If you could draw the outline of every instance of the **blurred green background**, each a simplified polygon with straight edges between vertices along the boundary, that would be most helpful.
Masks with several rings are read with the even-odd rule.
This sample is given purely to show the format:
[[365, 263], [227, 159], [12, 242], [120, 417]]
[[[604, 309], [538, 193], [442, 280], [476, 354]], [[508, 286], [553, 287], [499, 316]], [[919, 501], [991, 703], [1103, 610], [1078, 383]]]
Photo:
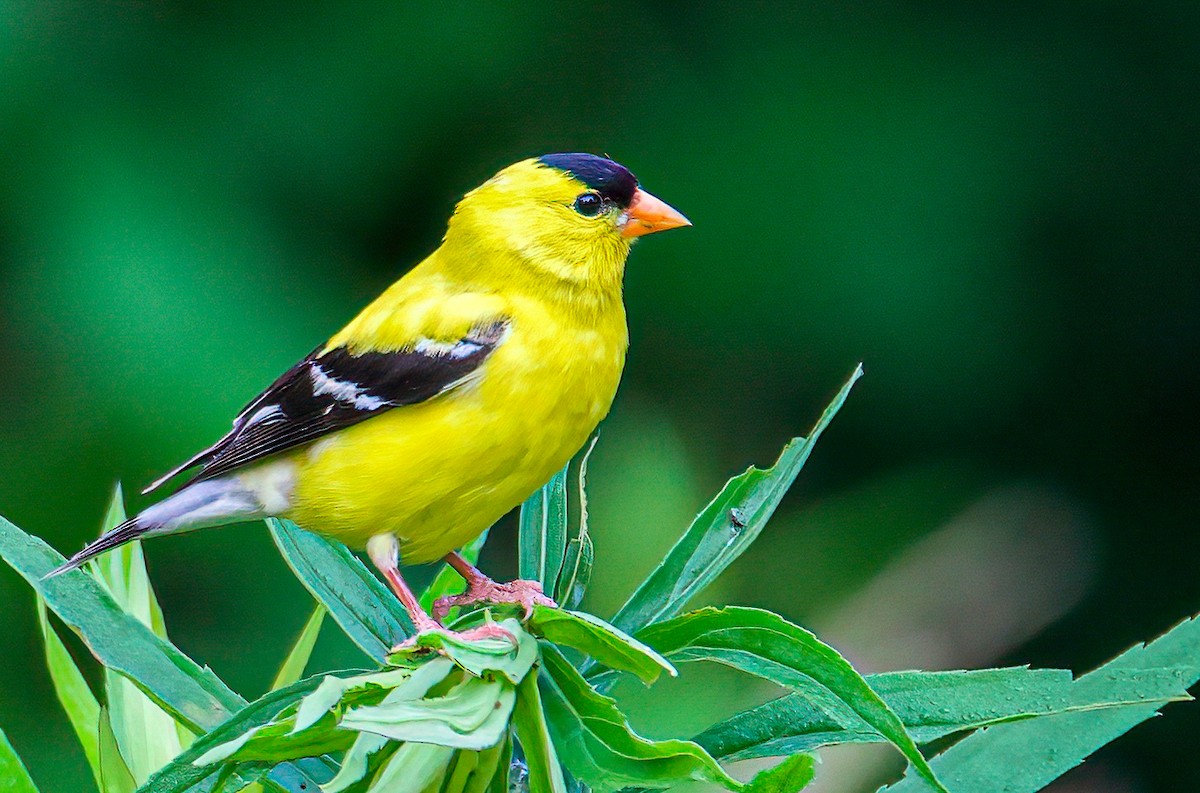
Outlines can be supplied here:
[[[581, 150], [611, 154], [696, 224], [637, 246], [626, 277], [633, 347], [623, 388], [593, 461], [592, 505], [599, 565], [590, 607], [609, 615], [719, 484], [751, 463], [769, 464], [786, 438], [804, 432], [858, 360], [868, 370], [770, 529], [708, 598], [769, 606], [816, 629], [867, 669], [1032, 663], [1085, 669], [1200, 609], [1198, 546], [1200, 347], [1200, 5], [1187, 2], [682, 4], [481, 4], [111, 2], [3, 2], [0, 24], [0, 513], [67, 552], [94, 533], [109, 489], [119, 477], [133, 490], [222, 433], [239, 406], [436, 245], [457, 197], [509, 162], [543, 152]], [[245, 695], [259, 695], [311, 606], [259, 524], [150, 542], [146, 550], [174, 640]], [[44, 673], [31, 594], [6, 568], [0, 571], [0, 721], [47, 791], [89, 790], [88, 774]], [[1174, 706], [1058, 783], [1054, 791], [1180, 791], [1200, 788], [1200, 706]], [[637, 699], [635, 721], [650, 733], [676, 722], [698, 729], [733, 706], [772, 693], [713, 671], [690, 670], [687, 679]], [[894, 769], [868, 753], [829, 757], [823, 790], [853, 790]], [[329, 669], [363, 662], [328, 630], [315, 661]], [[510, 534], [500, 530], [483, 563], [497, 575], [514, 571]]]

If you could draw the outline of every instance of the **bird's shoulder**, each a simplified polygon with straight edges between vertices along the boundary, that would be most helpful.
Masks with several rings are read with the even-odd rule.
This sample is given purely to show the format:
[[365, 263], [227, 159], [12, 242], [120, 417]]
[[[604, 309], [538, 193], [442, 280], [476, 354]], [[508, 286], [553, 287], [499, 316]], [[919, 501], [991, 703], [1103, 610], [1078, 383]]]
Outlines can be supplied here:
[[435, 276], [416, 279], [403, 278], [365, 308], [327, 343], [325, 350], [344, 348], [356, 354], [374, 351], [399, 351], [416, 349], [430, 343], [453, 344], [466, 337], [479, 328], [511, 320], [513, 306], [507, 298], [494, 292], [472, 289]]

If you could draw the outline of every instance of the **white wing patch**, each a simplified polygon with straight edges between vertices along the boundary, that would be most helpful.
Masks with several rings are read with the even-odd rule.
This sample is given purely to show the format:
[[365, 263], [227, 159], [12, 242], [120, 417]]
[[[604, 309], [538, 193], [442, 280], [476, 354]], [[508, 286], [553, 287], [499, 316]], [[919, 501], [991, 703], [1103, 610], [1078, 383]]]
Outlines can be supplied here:
[[267, 405], [254, 412], [246, 421], [245, 425], [247, 427], [265, 422], [277, 417], [283, 417], [282, 409], [277, 405]]
[[451, 342], [443, 342], [425, 337], [421, 337], [412, 349], [419, 354], [441, 357], [451, 355], [459, 343]]
[[352, 405], [359, 410], [371, 411], [380, 409], [388, 405], [388, 401], [370, 394], [359, 384], [340, 380], [330, 377], [318, 364], [312, 364], [309, 369], [310, 376], [312, 380], [314, 396], [329, 395], [344, 403]]

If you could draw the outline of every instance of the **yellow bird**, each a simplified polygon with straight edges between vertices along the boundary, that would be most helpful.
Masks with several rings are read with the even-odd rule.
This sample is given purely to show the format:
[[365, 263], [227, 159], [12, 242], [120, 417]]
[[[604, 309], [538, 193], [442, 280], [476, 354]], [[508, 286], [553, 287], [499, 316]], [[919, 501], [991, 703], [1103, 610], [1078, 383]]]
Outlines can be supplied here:
[[367, 551], [421, 632], [440, 625], [422, 609], [398, 570], [398, 562], [424, 563], [443, 558], [467, 579], [468, 592], [434, 609], [475, 602], [550, 603], [535, 581], [493, 582], [455, 552], [535, 491], [571, 458], [610, 409], [624, 365], [628, 338], [622, 290], [625, 263], [633, 240], [651, 232], [691, 225], [683, 215], [642, 189], [631, 171], [604, 157], [571, 152], [525, 160], [503, 170], [459, 201], [440, 247], [370, 304], [342, 330], [282, 375], [238, 414], [228, 434], [147, 487], [147, 494], [189, 469], [197, 469], [179, 490], [88, 545], [52, 574], [64, 572], [132, 539], [272, 516], [287, 518], [306, 529]]

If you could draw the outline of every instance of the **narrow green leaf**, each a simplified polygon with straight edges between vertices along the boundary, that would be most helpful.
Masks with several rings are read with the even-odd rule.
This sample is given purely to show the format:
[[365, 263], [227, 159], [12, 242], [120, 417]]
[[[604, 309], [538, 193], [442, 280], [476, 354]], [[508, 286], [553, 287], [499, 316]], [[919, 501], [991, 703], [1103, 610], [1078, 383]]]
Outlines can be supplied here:
[[589, 459], [599, 438], [595, 434], [578, 459], [576, 482], [576, 502], [578, 515], [573, 522], [575, 527], [567, 541], [560, 573], [553, 594], [554, 600], [563, 608], [574, 609], [581, 603], [590, 581], [594, 558], [594, 546], [589, 531], [589, 519], [586, 486]]
[[[496, 764], [496, 768], [490, 783], [478, 793], [510, 793], [511, 789], [510, 782], [513, 760], [513, 750], [512, 729], [509, 734], [501, 745]], [[514, 709], [514, 723], [517, 711], [521, 706], [520, 700], [523, 695], [518, 686], [518, 702]], [[531, 677], [528, 682], [536, 694], [536, 682]]]
[[440, 793], [460, 793], [474, 771], [478, 761], [478, 752], [472, 751], [457, 751], [451, 761], [445, 779], [441, 787]]
[[[136, 783], [144, 783], [151, 774], [169, 762], [184, 748], [175, 720], [141, 691], [133, 681], [115, 671], [105, 668], [105, 686], [109, 721], [124, 762]], [[120, 608], [137, 619], [161, 639], [166, 640], [167, 636], [161, 609], [149, 580], [140, 541], [133, 541], [98, 557], [89, 564], [97, 579], [106, 586]], [[119, 482], [114, 489], [100, 533], [108, 532], [126, 519]]]
[[2, 729], [0, 729], [0, 793], [38, 793], [38, 790], [24, 765]]
[[766, 769], [758, 773], [745, 788], [745, 793], [795, 793], [803, 789], [815, 778], [815, 757], [807, 754], [798, 754], [787, 758], [772, 768]]
[[549, 482], [528, 498], [521, 507], [519, 525], [519, 574], [521, 579], [540, 581], [544, 592], [552, 593], [561, 567], [566, 544], [568, 517], [567, 494], [567, 475], [570, 468], [569, 464], [551, 478]]
[[[1162, 701], [1148, 701], [1145, 705], [1067, 713], [994, 726], [968, 736], [932, 761], [935, 769], [956, 793], [978, 793], [1003, 790], [1007, 793], [1030, 793], [1041, 789], [1083, 761], [1090, 754], [1156, 714], [1164, 706]], [[1129, 674], [1148, 670], [1177, 669], [1181, 688], [1189, 688], [1200, 679], [1200, 618], [1191, 618], [1149, 644], [1138, 645], [1075, 682], [1079, 696], [1102, 700], [1127, 683]], [[908, 777], [886, 789], [891, 793], [910, 793], [921, 789], [918, 780]]]
[[[551, 739], [541, 698], [536, 675], [528, 675], [518, 686], [518, 693], [513, 715], [513, 729], [523, 751], [528, 773], [528, 793], [568, 793], [554, 743]], [[509, 785], [505, 784], [502, 789], [507, 790]]]
[[[502, 760], [504, 773], [507, 773], [508, 745], [508, 736], [506, 730], [503, 740], [494, 747], [476, 754], [476, 759], [469, 777], [461, 783], [460, 793], [486, 793], [496, 774], [500, 772]], [[459, 752], [460, 757], [472, 753], [464, 752]]]
[[633, 634], [642, 627], [678, 614], [690, 600], [715, 579], [748, 548], [761, 532], [806, 462], [817, 440], [842, 406], [854, 384], [863, 373], [860, 365], [828, 406], [808, 436], [795, 438], [786, 446], [776, 464], [767, 470], [752, 468], [732, 479], [700, 513], [675, 545], [613, 618], [613, 625]]
[[395, 752], [376, 776], [366, 793], [420, 793], [428, 789], [436, 791], [440, 786], [434, 787], [443, 776], [456, 750], [447, 747], [430, 744], [406, 743]]
[[612, 700], [595, 691], [553, 644], [542, 642], [543, 674], [539, 676], [539, 688], [553, 742], [570, 774], [598, 793], [612, 793], [626, 787], [663, 788], [687, 781], [716, 782], [734, 791], [743, 787], [728, 775], [702, 748], [692, 742], [677, 740], [650, 741], [634, 733]]
[[270, 690], [274, 691], [290, 685], [301, 679], [312, 654], [327, 612], [323, 606], [318, 604], [310, 616], [295, 643], [285, 659], [271, 685]]
[[329, 714], [307, 730], [294, 732], [287, 720], [255, 728], [197, 758], [195, 764], [201, 767], [258, 762], [276, 763], [307, 758], [315, 758], [330, 753], [347, 750], [352, 746], [355, 736], [352, 732], [338, 730], [336, 716]]
[[566, 608], [576, 609], [582, 601], [590, 584], [595, 558], [594, 544], [586, 527], [583, 527], [580, 534], [569, 541], [564, 564], [564, 570], [554, 597], [555, 602]]
[[[317, 689], [325, 676], [314, 676], [298, 682], [286, 688], [271, 692], [241, 709], [234, 715], [199, 738], [174, 760], [151, 777], [137, 793], [184, 793], [216, 775], [218, 768], [194, 766], [196, 760], [214, 748], [268, 723], [281, 712]], [[297, 763], [308, 776], [299, 779], [309, 787], [301, 788], [299, 782], [287, 790], [311, 792], [316, 782], [329, 778], [333, 774], [324, 772], [316, 763]], [[272, 772], [282, 779], [292, 770], [284, 765]]]
[[382, 736], [368, 733], [360, 733], [354, 743], [344, 756], [338, 773], [332, 780], [322, 787], [322, 793], [341, 793], [367, 776], [370, 771], [370, 759], [388, 744], [388, 739]]
[[[126, 611], [136, 617], [161, 638], [166, 639], [167, 635], [160, 605], [150, 583], [140, 542], [135, 540], [94, 559], [89, 563], [98, 578], [108, 587], [114, 598]], [[121, 484], [115, 485], [98, 534], [103, 534], [126, 520]]]
[[324, 607], [352, 641], [374, 660], [383, 661], [390, 649], [413, 634], [411, 622], [396, 598], [376, 576], [344, 546], [305, 531], [288, 521], [271, 518], [266, 520], [276, 543], [288, 564], [303, 584]]
[[[462, 593], [466, 590], [466, 584], [462, 576], [447, 564], [443, 563], [434, 579], [420, 596], [420, 603], [427, 612], [431, 610], [435, 601], [443, 597], [455, 595]], [[462, 548], [460, 552], [464, 559], [472, 564], [476, 564], [481, 551], [485, 544], [490, 530], [485, 530], [481, 535]]]
[[[1010, 721], [1074, 711], [1128, 706], [1186, 698], [1177, 669], [1147, 670], [1114, 676], [1113, 685], [1103, 692], [1080, 690], [1069, 670], [1016, 668], [969, 671], [927, 672], [897, 672], [866, 676], [866, 681], [896, 713], [917, 743], [925, 743], [956, 733]], [[883, 741], [887, 740], [848, 708], [826, 708], [803, 694], [789, 694], [728, 718], [698, 735], [695, 741], [724, 762], [805, 752], [829, 745]]]
[[56, 695], [81, 745], [98, 788], [102, 786], [98, 751], [100, 706], [95, 696], [72, 657], [55, 630], [50, 624], [45, 602], [40, 596], [37, 600], [38, 617], [43, 639], [46, 661]]
[[536, 606], [527, 627], [535, 633], [556, 644], [576, 649], [600, 664], [615, 670], [631, 672], [648, 684], [654, 682], [664, 670], [673, 678], [678, 673], [669, 662], [651, 648], [598, 618], [586, 613]]
[[137, 619], [123, 611], [105, 588], [84, 572], [76, 570], [48, 580], [42, 578], [65, 560], [57, 552], [0, 517], [0, 556], [22, 576], [70, 629], [81, 635], [91, 652], [107, 667], [128, 677], [169, 713], [195, 731], [202, 731], [218, 724], [245, 703], [209, 670], [200, 667], [171, 644], [157, 636]]
[[638, 633], [639, 638], [675, 662], [712, 661], [745, 671], [799, 691], [809, 697], [834, 708], [845, 706], [896, 747], [935, 789], [946, 793], [899, 718], [849, 663], [835, 650], [817, 639], [813, 634], [768, 611], [739, 607], [706, 608], [649, 627]]
[[98, 750], [102, 781], [101, 793], [134, 793], [138, 787], [131, 771], [122, 755], [111, 721], [110, 714], [106, 709], [102, 709], [99, 724], [99, 743]]

